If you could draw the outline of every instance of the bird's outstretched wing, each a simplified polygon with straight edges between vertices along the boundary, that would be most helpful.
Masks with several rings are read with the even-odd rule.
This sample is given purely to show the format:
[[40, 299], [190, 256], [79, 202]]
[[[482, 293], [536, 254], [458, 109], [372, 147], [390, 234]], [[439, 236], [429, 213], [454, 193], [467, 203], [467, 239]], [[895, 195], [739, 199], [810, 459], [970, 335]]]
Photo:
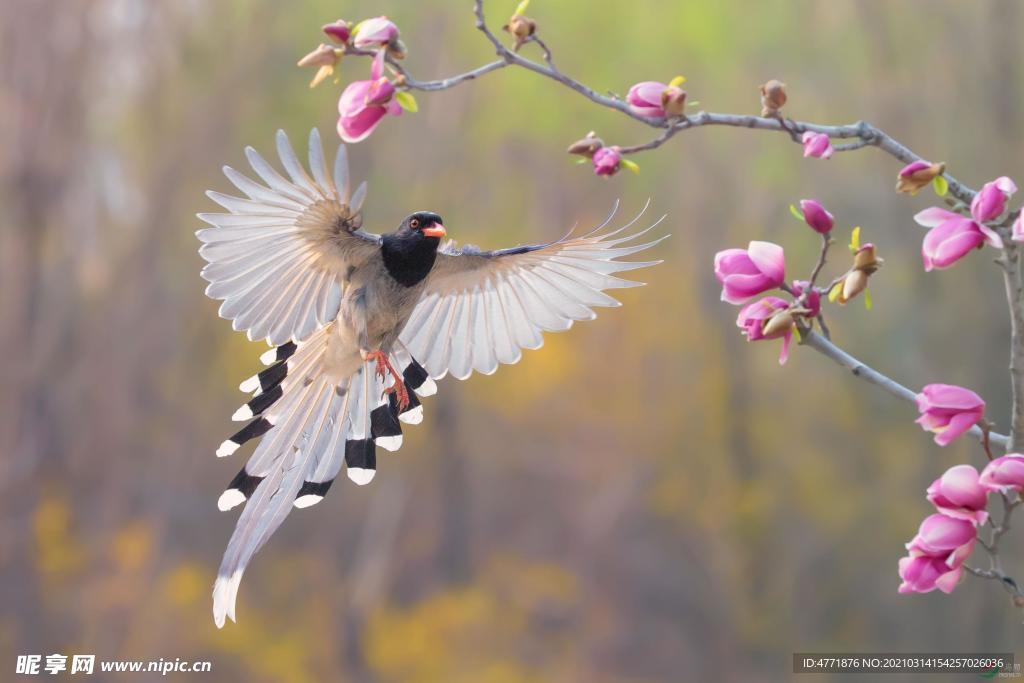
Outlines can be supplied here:
[[196, 235], [204, 243], [198, 252], [208, 262], [201, 274], [209, 283], [206, 295], [222, 301], [220, 316], [232, 320], [234, 329], [247, 331], [250, 340], [265, 339], [272, 345], [301, 341], [336, 317], [341, 299], [344, 273], [374, 255], [381, 237], [360, 231], [362, 205], [366, 195], [366, 182], [351, 192], [345, 147], [340, 145], [330, 177], [317, 130], [312, 129], [309, 141], [310, 176], [297, 158], [284, 131], [277, 131], [277, 150], [289, 178], [282, 176], [250, 146], [244, 152], [264, 186], [225, 165], [225, 175], [247, 198], [234, 197], [211, 191], [206, 194], [230, 213], [200, 213], [198, 218], [216, 227], [199, 230]]
[[615, 214], [615, 209], [599, 228], [580, 236], [569, 235], [552, 243], [490, 251], [446, 245], [439, 251], [437, 262], [426, 283], [426, 291], [400, 336], [402, 343], [436, 380], [450, 373], [458, 379], [466, 379], [474, 370], [486, 374], [494, 373], [499, 363], [517, 363], [523, 348], [535, 349], [543, 345], [542, 331], [567, 331], [575, 321], [596, 318], [592, 307], [621, 305], [603, 290], [628, 287], [644, 284], [616, 277], [612, 274], [656, 264], [661, 261], [632, 262], [615, 260], [654, 246], [668, 236], [645, 243], [626, 245], [657, 226], [664, 217], [642, 231], [619, 237], [640, 218], [643, 212], [622, 228], [598, 235]]

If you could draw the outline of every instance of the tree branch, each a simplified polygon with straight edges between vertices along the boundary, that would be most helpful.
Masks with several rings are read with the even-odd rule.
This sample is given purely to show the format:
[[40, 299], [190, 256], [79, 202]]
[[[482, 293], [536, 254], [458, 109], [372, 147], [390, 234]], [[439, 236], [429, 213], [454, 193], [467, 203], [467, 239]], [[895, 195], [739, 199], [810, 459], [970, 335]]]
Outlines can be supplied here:
[[[916, 393], [892, 379], [867, 365], [841, 349], [833, 343], [810, 329], [801, 330], [801, 344], [812, 348], [835, 362], [851, 371], [853, 375], [884, 390], [888, 393], [903, 400], [916, 404]], [[990, 442], [1006, 447], [1010, 439], [1006, 435], [990, 432], [989, 436]], [[980, 441], [984, 440], [985, 436], [981, 428], [976, 425], [968, 432]]]
[[1024, 442], [1024, 336], [1024, 294], [1022, 290], [1020, 264], [1016, 246], [1011, 242], [1006, 244], [999, 262], [1002, 267], [1011, 327], [1011, 345], [1009, 369], [1011, 380], [1012, 401], [1011, 414], [1011, 427], [1009, 450], [1014, 451]]
[[[499, 59], [464, 73], [438, 80], [419, 80], [411, 76], [400, 62], [388, 55], [385, 61], [401, 76], [402, 84], [409, 89], [431, 92], [447, 89], [508, 66], [518, 66], [560, 83], [600, 106], [614, 110], [645, 125], [663, 130], [658, 136], [645, 143], [620, 147], [621, 154], [631, 154], [650, 150], [660, 147], [681, 131], [708, 126], [724, 126], [782, 132], [799, 144], [802, 133], [809, 131], [826, 134], [831, 138], [852, 140], [834, 147], [835, 152], [846, 152], [874, 146], [906, 164], [923, 159], [907, 147], [880, 129], [865, 121], [844, 125], [828, 125], [783, 118], [701, 111], [689, 116], [668, 119], [642, 116], [636, 113], [621, 98], [602, 95], [583, 83], [568, 76], [555, 67], [551, 49], [538, 35], [531, 36], [525, 44], [535, 43], [541, 50], [545, 63], [541, 64], [526, 58], [509, 48], [490, 29], [485, 20], [482, 0], [474, 0], [475, 25], [493, 46]], [[949, 194], [968, 204], [977, 192], [960, 182], [947, 172], [943, 174], [949, 184]], [[345, 53], [357, 56], [373, 56], [375, 52], [349, 47]]]

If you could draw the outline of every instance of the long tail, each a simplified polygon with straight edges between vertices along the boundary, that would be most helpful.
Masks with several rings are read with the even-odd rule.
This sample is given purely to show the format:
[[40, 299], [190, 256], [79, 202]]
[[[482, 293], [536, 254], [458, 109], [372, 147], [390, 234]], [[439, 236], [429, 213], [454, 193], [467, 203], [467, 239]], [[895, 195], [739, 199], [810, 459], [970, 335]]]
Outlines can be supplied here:
[[306, 508], [322, 500], [344, 464], [349, 478], [359, 485], [370, 483], [376, 472], [376, 445], [394, 452], [402, 443], [401, 422], [416, 424], [422, 420], [422, 407], [416, 395], [425, 396], [436, 392], [436, 386], [425, 371], [403, 347], [391, 352], [395, 367], [401, 368], [408, 387], [414, 390], [409, 406], [399, 414], [394, 395], [382, 393], [388, 381], [378, 378], [371, 363], [365, 363], [351, 376], [338, 383], [326, 379], [321, 370], [328, 339], [333, 326], [328, 326], [303, 342], [284, 344], [260, 356], [269, 367], [241, 384], [240, 388], [254, 397], [235, 412], [232, 419], [252, 421], [218, 447], [217, 456], [230, 456], [245, 442], [262, 436], [257, 449], [218, 499], [218, 507], [225, 511], [246, 503], [224, 555], [213, 590], [213, 612], [217, 627], [222, 627], [227, 617], [235, 621], [235, 604], [239, 584], [247, 564], [294, 508]]

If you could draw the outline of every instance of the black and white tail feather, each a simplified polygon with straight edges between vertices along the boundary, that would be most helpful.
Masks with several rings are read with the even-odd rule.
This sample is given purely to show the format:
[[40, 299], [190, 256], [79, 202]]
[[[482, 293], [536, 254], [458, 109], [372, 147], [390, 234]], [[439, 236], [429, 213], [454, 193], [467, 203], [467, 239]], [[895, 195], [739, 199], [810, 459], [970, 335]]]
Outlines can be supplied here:
[[[644, 212], [623, 227], [601, 235], [619, 206], [593, 232], [548, 243], [488, 252], [447, 243], [441, 249], [422, 296], [389, 355], [410, 390], [410, 404], [400, 413], [394, 393], [383, 393], [387, 383], [374, 372], [374, 363], [362, 363], [349, 377], [331, 377], [323, 369], [345, 285], [338, 272], [379, 247], [380, 237], [360, 231], [365, 182], [352, 194], [344, 146], [340, 145], [331, 176], [315, 128], [310, 135], [309, 157], [311, 177], [300, 164], [283, 131], [278, 131], [277, 150], [289, 178], [282, 176], [251, 147], [245, 153], [264, 186], [225, 166], [227, 178], [249, 198], [207, 193], [231, 213], [198, 215], [213, 227], [199, 231], [208, 296], [224, 301], [219, 312], [252, 339], [266, 339], [273, 347], [260, 357], [267, 368], [241, 383], [240, 390], [253, 396], [231, 418], [248, 423], [218, 447], [217, 456], [230, 456], [249, 440], [261, 439], [251, 457], [220, 496], [217, 506], [224, 511], [246, 503], [219, 568], [213, 594], [215, 623], [221, 628], [226, 618], [235, 619], [235, 602], [241, 578], [250, 560], [294, 508], [306, 508], [322, 500], [343, 467], [356, 484], [368, 484], [376, 472], [376, 447], [394, 452], [402, 445], [402, 425], [422, 422], [423, 410], [419, 398], [436, 393], [436, 381], [449, 373], [462, 380], [475, 371], [490, 375], [500, 363], [517, 363], [523, 350], [542, 346], [542, 331], [567, 330], [575, 321], [595, 318], [592, 307], [620, 305], [602, 290], [642, 285], [613, 274], [660, 263], [615, 260], [648, 248], [663, 240], [624, 246], [660, 223], [634, 234], [619, 238]], [[338, 238], [336, 225], [345, 225], [347, 237]]]

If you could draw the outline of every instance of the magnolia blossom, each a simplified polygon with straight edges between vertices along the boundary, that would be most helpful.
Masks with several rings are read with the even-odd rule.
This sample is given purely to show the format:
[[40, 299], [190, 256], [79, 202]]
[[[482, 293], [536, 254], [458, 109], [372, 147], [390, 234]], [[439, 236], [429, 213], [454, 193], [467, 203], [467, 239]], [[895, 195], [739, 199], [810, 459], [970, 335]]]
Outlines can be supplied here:
[[977, 534], [976, 527], [972, 521], [952, 517], [939, 513], [928, 516], [920, 525], [918, 533], [906, 546], [911, 557], [922, 556], [942, 557], [952, 563], [962, 563], [973, 549]]
[[387, 46], [398, 39], [399, 31], [396, 25], [384, 16], [363, 20], [355, 27], [355, 37], [353, 41], [354, 46], [361, 49], [368, 49]]
[[[821, 290], [815, 287], [808, 290], [810, 282], [802, 280], [797, 280], [792, 282], [791, 287], [795, 296], [799, 298], [803, 297], [803, 305], [808, 309], [808, 317], [815, 317], [820, 314], [821, 306]], [[806, 290], [808, 292], [804, 298], [803, 295]]]
[[785, 363], [788, 358], [789, 348], [791, 342], [794, 319], [787, 302], [780, 298], [770, 296], [749, 304], [742, 308], [737, 318], [737, 326], [741, 328], [748, 341], [756, 341], [781, 338], [783, 339], [779, 360], [780, 365]]
[[971, 205], [971, 214], [974, 219], [980, 222], [990, 221], [999, 217], [1005, 209], [1007, 201], [1017, 190], [1015, 183], [1008, 177], [1004, 176], [986, 183], [973, 199]]
[[802, 137], [802, 141], [804, 149], [803, 157], [814, 157], [828, 159], [833, 155], [834, 151], [828, 135], [810, 131], [806, 131]]
[[1002, 492], [1015, 491], [1019, 492], [1024, 491], [1024, 455], [1012, 453], [993, 460], [985, 467], [980, 476], [979, 481], [981, 486], [989, 490]]
[[825, 209], [821, 203], [813, 199], [800, 200], [800, 207], [807, 225], [820, 234], [826, 234], [830, 232], [834, 225], [834, 217]]
[[662, 118], [668, 116], [680, 116], [683, 112], [687, 92], [675, 85], [652, 81], [636, 83], [629, 89], [626, 99], [632, 111], [641, 116], [653, 118]]
[[371, 71], [371, 80], [355, 81], [349, 84], [342, 93], [338, 103], [339, 117], [337, 128], [340, 137], [345, 141], [351, 143], [359, 142], [370, 135], [386, 114], [397, 116], [403, 111], [394, 97], [396, 91], [394, 87], [383, 74], [383, 51], [374, 59]]
[[714, 261], [715, 276], [723, 286], [721, 299], [737, 305], [746, 303], [759, 294], [778, 287], [784, 282], [785, 276], [784, 249], [780, 246], [769, 242], [751, 241], [746, 249], [729, 249], [716, 253]]
[[963, 563], [952, 566], [945, 560], [939, 557], [918, 556], [916, 557], [904, 557], [899, 560], [898, 569], [902, 582], [898, 589], [898, 593], [929, 593], [937, 588], [947, 594], [953, 591], [963, 575]]
[[661, 95], [667, 86], [663, 83], [651, 81], [637, 83], [630, 87], [626, 99], [632, 111], [641, 116], [656, 118], [664, 117], [665, 113], [661, 103]]
[[931, 384], [924, 387], [916, 397], [920, 417], [916, 420], [925, 430], [935, 432], [934, 440], [938, 445], [945, 446], [964, 433], [982, 419], [986, 403], [974, 392], [960, 386], [941, 384]]
[[613, 175], [619, 171], [622, 161], [620, 152], [618, 146], [611, 146], [609, 147], [602, 147], [594, 152], [592, 159], [593, 168], [595, 173], [600, 176], [609, 176]]
[[1015, 242], [1024, 242], [1024, 211], [1023, 211], [1014, 222], [1012, 226], [1012, 230], [1011, 239]]
[[949, 469], [927, 489], [927, 498], [942, 514], [953, 518], [970, 521], [978, 525], [984, 524], [988, 517], [986, 510], [988, 489], [980, 484], [978, 471], [971, 465], [959, 465]]
[[940, 514], [933, 514], [923, 521], [916, 536], [906, 546], [910, 555], [899, 561], [899, 572], [902, 582], [898, 591], [902, 593], [916, 592], [925, 593], [937, 588], [947, 593], [952, 591], [961, 577], [963, 564], [973, 549], [978, 534], [973, 522]]
[[984, 223], [997, 217], [1004, 211], [1007, 199], [1017, 190], [1015, 184], [1006, 176], [985, 184], [971, 203], [969, 218], [939, 207], [933, 207], [917, 213], [914, 218], [918, 224], [930, 228], [922, 243], [922, 258], [926, 271], [947, 268], [972, 250], [986, 244], [996, 248], [1003, 248], [1003, 242], [999, 234]]

